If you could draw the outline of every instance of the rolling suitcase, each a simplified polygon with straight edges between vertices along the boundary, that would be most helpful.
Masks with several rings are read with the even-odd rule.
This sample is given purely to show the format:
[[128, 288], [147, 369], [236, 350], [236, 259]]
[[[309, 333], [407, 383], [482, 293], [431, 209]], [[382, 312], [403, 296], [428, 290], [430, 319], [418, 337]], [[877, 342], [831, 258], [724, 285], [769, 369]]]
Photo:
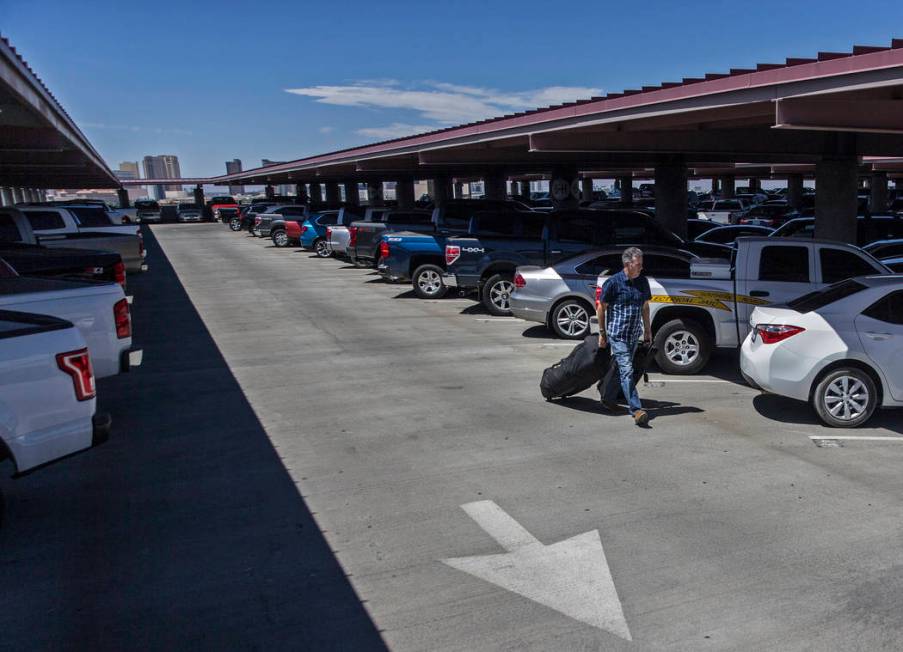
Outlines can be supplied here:
[[594, 383], [599, 382], [609, 364], [610, 354], [609, 348], [600, 349], [598, 345], [598, 335], [588, 335], [569, 355], [551, 367], [544, 370], [540, 385], [541, 394], [549, 401], [555, 398], [563, 398], [576, 394], [589, 388]]
[[[648, 383], [648, 369], [652, 362], [657, 352], [657, 348], [650, 344], [641, 343], [636, 350], [633, 359], [633, 386], [635, 387], [641, 378]], [[605, 391], [609, 384], [613, 382], [619, 384], [620, 380], [617, 363], [612, 359], [607, 370], [603, 375], [597, 386], [601, 400], [605, 395]], [[619, 387], [615, 400], [625, 400], [623, 392]]]

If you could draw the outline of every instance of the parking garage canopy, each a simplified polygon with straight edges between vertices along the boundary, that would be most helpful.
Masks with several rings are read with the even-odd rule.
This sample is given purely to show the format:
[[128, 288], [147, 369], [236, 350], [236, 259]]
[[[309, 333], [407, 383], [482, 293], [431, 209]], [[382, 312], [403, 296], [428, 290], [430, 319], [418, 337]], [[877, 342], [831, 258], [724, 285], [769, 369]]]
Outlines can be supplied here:
[[5, 39], [0, 38], [0, 186], [41, 189], [58, 188], [119, 187], [119, 181], [85, 136], [36, 74]]

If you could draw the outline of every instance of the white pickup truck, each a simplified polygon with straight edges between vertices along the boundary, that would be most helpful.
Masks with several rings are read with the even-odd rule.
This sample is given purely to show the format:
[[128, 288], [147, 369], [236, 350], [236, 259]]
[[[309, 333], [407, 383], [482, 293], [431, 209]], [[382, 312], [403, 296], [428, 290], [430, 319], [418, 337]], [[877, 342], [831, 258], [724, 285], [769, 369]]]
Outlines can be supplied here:
[[141, 363], [142, 351], [131, 349], [132, 339], [131, 316], [128, 302], [121, 286], [115, 283], [86, 281], [71, 281], [19, 276], [0, 258], [0, 310], [17, 311], [53, 316], [73, 323], [80, 332], [89, 350], [96, 375], [100, 378], [115, 375]]
[[[780, 304], [839, 280], [862, 275], [894, 273], [889, 268], [855, 246], [829, 241], [759, 237], [737, 238], [733, 261], [717, 259], [699, 259], [691, 262], [690, 279], [657, 277], [648, 279], [651, 291], [650, 312], [654, 342], [658, 350], [656, 361], [663, 372], [674, 374], [695, 374], [707, 364], [714, 347], [738, 348], [748, 334], [750, 313], [757, 306]], [[603, 273], [596, 281], [597, 301], [602, 286], [609, 275]]]
[[86, 343], [79, 330], [68, 321], [48, 316], [0, 310], [0, 460], [12, 459], [16, 476], [101, 443], [109, 437], [110, 417], [96, 414], [94, 377]]
[[113, 224], [112, 220], [103, 207], [92, 205], [18, 205], [14, 209], [4, 208], [4, 212], [10, 214], [18, 229], [21, 242], [52, 247], [71, 247], [113, 251], [120, 254], [127, 272], [147, 271], [143, 237], [137, 224]]

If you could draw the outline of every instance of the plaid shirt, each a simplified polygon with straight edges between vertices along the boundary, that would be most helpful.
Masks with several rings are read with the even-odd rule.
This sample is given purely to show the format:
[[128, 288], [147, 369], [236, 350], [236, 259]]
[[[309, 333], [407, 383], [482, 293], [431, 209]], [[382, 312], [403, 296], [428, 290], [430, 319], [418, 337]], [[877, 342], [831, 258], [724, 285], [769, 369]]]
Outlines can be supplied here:
[[646, 275], [641, 275], [630, 281], [623, 270], [607, 279], [601, 287], [597, 289], [597, 302], [601, 301], [608, 305], [606, 317], [606, 333], [609, 340], [616, 340], [630, 342], [638, 340], [643, 334], [642, 311], [644, 303], [651, 299], [651, 290]]

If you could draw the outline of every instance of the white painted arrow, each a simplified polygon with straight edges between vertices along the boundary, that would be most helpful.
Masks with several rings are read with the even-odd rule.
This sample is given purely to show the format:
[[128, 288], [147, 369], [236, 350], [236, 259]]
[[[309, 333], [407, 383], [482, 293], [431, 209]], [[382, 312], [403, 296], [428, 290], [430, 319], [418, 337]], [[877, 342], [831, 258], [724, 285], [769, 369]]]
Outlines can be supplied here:
[[462, 509], [505, 549], [507, 553], [445, 559], [443, 563], [530, 599], [579, 621], [610, 632], [627, 640], [632, 640], [605, 556], [598, 531], [594, 530], [551, 545], [545, 546], [492, 501], [480, 501], [462, 505]]

